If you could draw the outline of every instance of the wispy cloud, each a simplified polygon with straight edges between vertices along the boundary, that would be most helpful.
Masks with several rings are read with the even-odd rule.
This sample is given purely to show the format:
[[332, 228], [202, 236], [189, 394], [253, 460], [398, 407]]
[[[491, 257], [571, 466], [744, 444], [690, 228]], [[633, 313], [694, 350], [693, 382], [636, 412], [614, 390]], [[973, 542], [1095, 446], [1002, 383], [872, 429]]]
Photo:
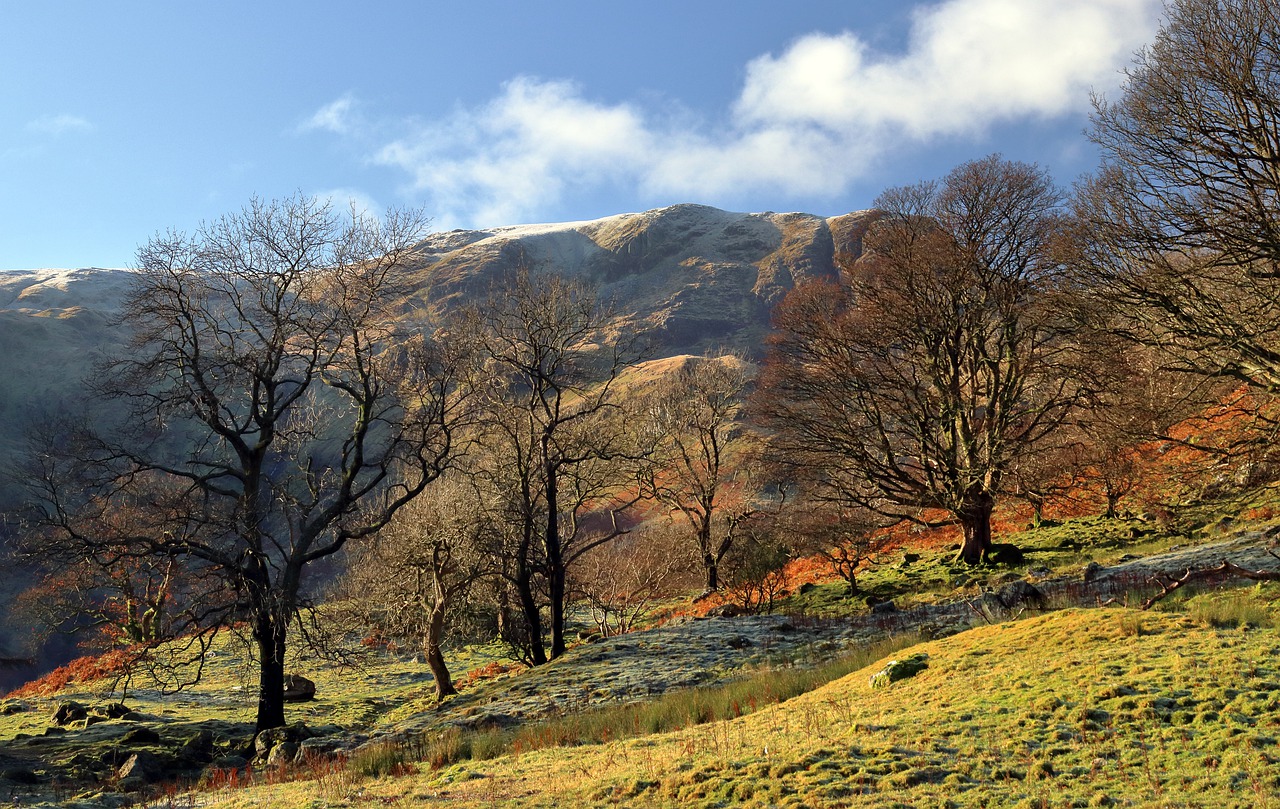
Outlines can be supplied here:
[[[762, 55], [746, 65], [744, 85], [723, 126], [684, 117], [677, 125], [658, 112], [635, 105], [594, 102], [577, 83], [515, 78], [489, 103], [414, 130], [378, 149], [374, 161], [403, 170], [413, 187], [446, 222], [475, 225], [526, 220], [571, 191], [625, 183], [651, 194], [723, 199], [763, 190], [788, 195], [835, 195], [864, 175], [871, 163], [900, 144], [979, 135], [998, 123], [1082, 113], [1088, 107], [1090, 90], [1115, 87], [1119, 70], [1156, 29], [1159, 0], [946, 0], [916, 12], [905, 51], [881, 54], [853, 33], [807, 35], [777, 54]], [[312, 127], [348, 133], [351, 98], [345, 97], [321, 109], [311, 120]]]
[[321, 130], [343, 135], [351, 133], [360, 124], [356, 115], [356, 100], [353, 95], [348, 93], [318, 109], [310, 118], [300, 124], [298, 128], [301, 132]]
[[43, 116], [28, 122], [25, 126], [29, 131], [43, 135], [56, 136], [76, 132], [83, 132], [93, 130], [93, 125], [86, 119], [79, 116], [67, 114]]
[[356, 189], [344, 188], [336, 188], [315, 192], [310, 196], [322, 203], [327, 203], [336, 213], [345, 214], [349, 211], [354, 212], [357, 216], [374, 219], [380, 218], [384, 209], [370, 196]]

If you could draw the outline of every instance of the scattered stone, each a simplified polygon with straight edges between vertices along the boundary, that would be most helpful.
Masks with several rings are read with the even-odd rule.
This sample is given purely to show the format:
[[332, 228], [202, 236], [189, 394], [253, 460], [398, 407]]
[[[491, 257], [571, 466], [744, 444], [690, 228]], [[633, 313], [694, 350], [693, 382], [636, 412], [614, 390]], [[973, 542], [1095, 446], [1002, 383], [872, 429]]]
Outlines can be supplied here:
[[243, 756], [233, 754], [220, 757], [214, 760], [206, 770], [207, 771], [215, 770], [226, 771], [231, 771], [243, 769], [249, 765], [249, 761]]
[[40, 779], [38, 775], [32, 770], [28, 768], [20, 766], [11, 766], [0, 769], [0, 780], [15, 784], [32, 785], [39, 783]]
[[301, 721], [293, 725], [267, 729], [258, 733], [253, 742], [253, 747], [256, 759], [262, 761], [267, 760], [272, 749], [279, 744], [286, 742], [297, 744], [314, 735]]
[[312, 680], [297, 674], [287, 674], [285, 678], [283, 699], [287, 702], [296, 702], [309, 701], [315, 699], [316, 685]]
[[120, 792], [129, 793], [139, 792], [146, 788], [148, 781], [145, 777], [138, 776], [121, 777], [116, 783], [116, 787]]
[[52, 717], [52, 721], [57, 725], [61, 726], [66, 725], [72, 722], [82, 720], [88, 715], [87, 709], [81, 704], [77, 702], [69, 700], [59, 703]]
[[271, 768], [278, 768], [295, 762], [299, 752], [299, 745], [293, 742], [285, 741], [272, 747], [266, 759], [266, 765]]
[[987, 558], [992, 564], [1010, 566], [1022, 564], [1025, 560], [1025, 553], [1015, 545], [1010, 543], [993, 543], [988, 553]]
[[121, 744], [129, 746], [137, 746], [158, 744], [161, 740], [160, 735], [153, 729], [146, 727], [137, 727], [130, 730], [123, 735], [120, 740]]
[[[133, 778], [140, 779], [145, 784], [162, 774], [162, 768], [158, 759], [153, 755], [143, 752], [131, 754], [115, 772], [123, 785], [124, 780]], [[136, 791], [122, 787], [122, 791]]]
[[1019, 580], [1009, 584], [999, 590], [997, 596], [1005, 608], [1011, 609], [1021, 606], [1032, 606], [1043, 609], [1046, 605], [1046, 599], [1044, 593], [1032, 584], [1024, 580]]
[[754, 643], [747, 637], [740, 635], [727, 639], [726, 644], [729, 648], [736, 649], [744, 649], [753, 647]]
[[743, 616], [743, 612], [739, 606], [734, 604], [725, 604], [712, 610], [707, 614], [713, 617], [732, 618]]
[[1099, 579], [1104, 570], [1103, 566], [1095, 561], [1090, 561], [1084, 570], [1083, 579], [1084, 583], [1090, 583]]
[[928, 653], [920, 653], [899, 661], [890, 661], [885, 667], [870, 678], [870, 684], [872, 688], [880, 688], [901, 680], [913, 677], [928, 667]]
[[0, 703], [0, 715], [5, 716], [28, 712], [32, 710], [31, 705], [23, 700], [6, 700]]
[[105, 719], [119, 719], [133, 712], [122, 703], [116, 702], [96, 705], [88, 709], [89, 716], [100, 720]]
[[457, 726], [465, 730], [483, 730], [510, 727], [519, 723], [519, 719], [505, 714], [484, 712], [455, 722]]
[[918, 554], [904, 551], [902, 564], [905, 566], [912, 564], [920, 560], [921, 556]]
[[178, 750], [179, 755], [185, 758], [197, 761], [207, 761], [212, 757], [213, 749], [213, 733], [205, 728], [186, 740]]
[[879, 601], [872, 604], [870, 609], [871, 613], [879, 615], [897, 612], [897, 605], [891, 600]]
[[326, 736], [304, 740], [298, 746], [297, 761], [322, 760], [330, 758], [339, 750], [345, 746], [344, 739]]

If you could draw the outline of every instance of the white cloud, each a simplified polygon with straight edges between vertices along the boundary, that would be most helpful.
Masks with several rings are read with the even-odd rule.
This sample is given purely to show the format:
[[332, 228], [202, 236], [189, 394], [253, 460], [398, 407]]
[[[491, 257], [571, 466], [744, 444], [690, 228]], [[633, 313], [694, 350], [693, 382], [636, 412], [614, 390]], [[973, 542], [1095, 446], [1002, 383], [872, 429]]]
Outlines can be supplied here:
[[83, 117], [67, 114], [42, 116], [27, 123], [26, 128], [30, 131], [40, 134], [52, 136], [57, 136], [69, 133], [88, 131], [93, 128], [92, 124]]
[[317, 192], [310, 195], [319, 202], [326, 203], [337, 213], [345, 215], [349, 211], [353, 211], [358, 216], [374, 219], [379, 219], [384, 211], [383, 207], [378, 204], [374, 198], [356, 189], [344, 188], [336, 188]]
[[578, 183], [588, 184], [638, 172], [637, 156], [653, 153], [653, 135], [640, 113], [627, 105], [604, 105], [585, 100], [575, 84], [519, 78], [507, 83], [501, 96], [478, 111], [458, 113], [444, 123], [420, 128], [413, 136], [385, 145], [374, 159], [379, 163], [399, 167], [411, 175], [415, 188], [428, 192], [439, 203], [461, 203], [461, 207], [444, 211], [441, 218], [474, 223], [512, 222]]
[[[900, 143], [979, 134], [999, 122], [1055, 117], [1087, 110], [1090, 90], [1114, 87], [1122, 67], [1155, 30], [1159, 0], [947, 0], [916, 11], [905, 52], [893, 54], [876, 53], [854, 33], [810, 34], [790, 44], [782, 53], [760, 56], [746, 66], [744, 84], [727, 124], [714, 129], [684, 120], [678, 126], [633, 104], [608, 104], [590, 100], [575, 83], [520, 78], [507, 83], [498, 97], [481, 108], [462, 111], [383, 146], [374, 162], [402, 169], [445, 222], [478, 225], [524, 221], [571, 190], [621, 183], [634, 185], [650, 194], [723, 198], [764, 190], [790, 195], [835, 195], [864, 174], [872, 161]], [[349, 109], [346, 97], [322, 109], [311, 121], [317, 127], [343, 132]]]
[[342, 135], [350, 133], [357, 125], [354, 108], [356, 104], [355, 98], [351, 94], [347, 94], [323, 106], [299, 126], [299, 131], [307, 131], [320, 130]]

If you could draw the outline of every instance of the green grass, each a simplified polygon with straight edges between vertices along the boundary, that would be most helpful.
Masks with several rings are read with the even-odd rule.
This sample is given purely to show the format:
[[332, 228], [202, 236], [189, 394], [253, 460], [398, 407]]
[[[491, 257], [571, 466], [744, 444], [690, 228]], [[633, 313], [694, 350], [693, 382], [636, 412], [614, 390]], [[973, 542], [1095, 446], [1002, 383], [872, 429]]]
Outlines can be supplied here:
[[[733, 682], [669, 693], [653, 701], [605, 706], [507, 728], [431, 730], [407, 744], [370, 745], [343, 762], [310, 762], [277, 783], [203, 794], [196, 800], [214, 806], [324, 806], [363, 802], [405, 807], [441, 797], [461, 806], [692, 805], [991, 805], [1280, 806], [1274, 764], [1280, 761], [1280, 644], [1273, 616], [1280, 586], [1271, 583], [1247, 588], [1176, 592], [1154, 611], [1074, 610], [979, 629], [905, 649], [916, 639], [899, 639], [826, 664], [817, 649], [798, 666], [781, 657]], [[1012, 568], [958, 566], [951, 550], [929, 552], [907, 565], [898, 554], [859, 578], [864, 592], [851, 599], [840, 582], [805, 589], [780, 603], [779, 610], [797, 615], [838, 616], [864, 611], [867, 592], [908, 606], [971, 593], [1038, 571], [1073, 576], [1091, 559], [1109, 565], [1122, 558], [1212, 541], [1223, 536], [1226, 519], [1254, 509], [1273, 525], [1278, 496], [1264, 491], [1229, 501], [1203, 502], [1128, 519], [1080, 518], [999, 537], [1028, 551], [1026, 563]], [[363, 730], [392, 729], [437, 709], [424, 665], [375, 652], [361, 668], [337, 668], [299, 656], [289, 666], [317, 680], [321, 701], [289, 707], [289, 720]], [[167, 741], [209, 728], [220, 751], [233, 751], [252, 734], [253, 674], [230, 644], [218, 647], [205, 681], [189, 692], [165, 699], [137, 690], [128, 702], [163, 722]], [[872, 693], [866, 681], [896, 651], [929, 653], [931, 667], [917, 677]], [[38, 701], [37, 710], [0, 717], [0, 739], [43, 735], [51, 703]], [[477, 709], [525, 687], [523, 674], [473, 686], [460, 704]], [[72, 734], [42, 738], [40, 748], [54, 762], [103, 753]], [[449, 659], [455, 675], [505, 658], [501, 647], [457, 649]], [[104, 683], [73, 685], [65, 696], [90, 701], [111, 699]], [[1267, 527], [1239, 517], [1229, 530]]]
[[510, 730], [493, 729], [474, 731], [447, 730], [424, 741], [429, 751], [422, 758], [435, 768], [474, 758], [483, 760], [510, 753], [595, 744], [672, 731], [746, 715], [767, 706], [778, 704], [846, 675], [888, 655], [919, 642], [919, 637], [913, 634], [889, 639], [813, 668], [790, 667], [761, 669], [748, 677], [717, 686], [695, 688], [668, 693], [656, 699], [572, 713], [556, 719], [532, 723]]
[[[570, 748], [520, 749], [492, 759], [473, 758], [359, 784], [361, 800], [400, 808], [436, 799], [454, 806], [894, 806], [1184, 806], [1249, 807], [1280, 805], [1280, 634], [1270, 626], [1225, 629], [1202, 622], [1196, 601], [1249, 604], [1269, 611], [1277, 590], [1269, 586], [1195, 595], [1167, 611], [1139, 613], [1122, 608], [1061, 611], [1022, 621], [983, 627], [902, 651], [929, 653], [929, 667], [913, 678], [873, 690], [868, 678], [883, 665], [880, 660], [820, 687], [738, 718], [715, 719], [679, 730]], [[213, 807], [303, 807], [316, 798], [318, 787], [300, 782], [201, 796]]]

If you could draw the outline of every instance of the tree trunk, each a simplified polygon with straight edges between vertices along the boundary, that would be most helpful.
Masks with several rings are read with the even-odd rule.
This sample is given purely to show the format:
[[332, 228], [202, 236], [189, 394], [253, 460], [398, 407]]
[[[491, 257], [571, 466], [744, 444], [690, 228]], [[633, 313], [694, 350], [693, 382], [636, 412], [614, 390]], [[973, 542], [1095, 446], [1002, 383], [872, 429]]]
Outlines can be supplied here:
[[700, 514], [697, 524], [698, 544], [702, 552], [704, 569], [706, 576], [706, 589], [709, 593], [719, 589], [718, 563], [723, 555], [723, 550], [719, 554], [712, 549], [712, 523], [709, 513], [705, 511]]
[[260, 670], [259, 675], [259, 694], [256, 724], [256, 732], [285, 725], [284, 706], [284, 660], [286, 645], [286, 625], [267, 609], [255, 619], [254, 637], [258, 648]]
[[1107, 519], [1115, 519], [1118, 515], [1118, 505], [1121, 495], [1108, 486], [1106, 492], [1106, 509], [1103, 516]]
[[[544, 538], [550, 602], [551, 638], [550, 660], [562, 656], [566, 650], [564, 635], [566, 573], [559, 531], [558, 492], [558, 467], [553, 463], [547, 462], [544, 467], [547, 516]], [[543, 456], [548, 457], [550, 452], [548, 441], [543, 439]]]
[[1028, 499], [1033, 508], [1033, 512], [1032, 523], [1033, 527], [1037, 528], [1041, 527], [1044, 521], [1043, 513], [1045, 503], [1043, 497], [1036, 495], [1030, 495]]
[[530, 663], [534, 665], [546, 664], [547, 659], [543, 645], [543, 632], [539, 606], [533, 591], [532, 572], [524, 561], [518, 563], [516, 587], [517, 595], [528, 636]]
[[991, 547], [991, 516], [994, 506], [994, 498], [988, 490], [975, 488], [966, 494], [965, 501], [957, 516], [961, 523], [964, 539], [959, 555], [959, 559], [970, 565], [977, 565], [984, 562]]
[[444, 629], [445, 609], [442, 603], [437, 602], [431, 609], [425, 642], [425, 657], [436, 683], [437, 700], [442, 700], [447, 696], [457, 693], [452, 681], [451, 676], [441, 650], [441, 641]]
[[566, 652], [565, 627], [566, 572], [562, 563], [552, 567], [549, 574], [551, 640], [550, 659], [555, 660]]

